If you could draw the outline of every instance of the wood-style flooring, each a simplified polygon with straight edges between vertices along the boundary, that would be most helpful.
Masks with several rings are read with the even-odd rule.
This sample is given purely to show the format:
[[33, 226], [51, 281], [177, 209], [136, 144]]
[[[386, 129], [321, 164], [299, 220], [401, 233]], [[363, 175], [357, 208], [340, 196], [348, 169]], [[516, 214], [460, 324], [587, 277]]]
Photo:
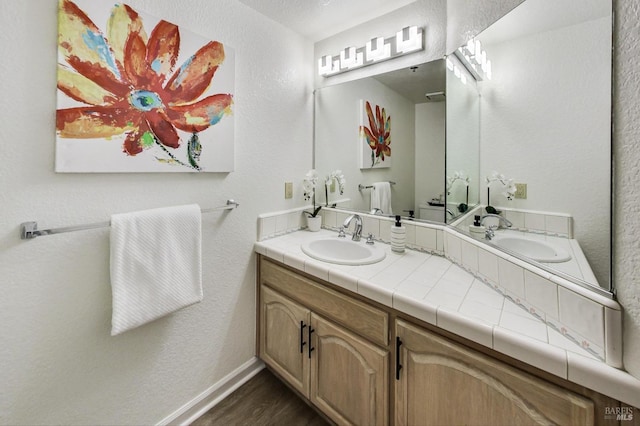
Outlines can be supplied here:
[[267, 369], [263, 370], [194, 422], [192, 426], [238, 426], [242, 425], [251, 426], [326, 426], [330, 424]]

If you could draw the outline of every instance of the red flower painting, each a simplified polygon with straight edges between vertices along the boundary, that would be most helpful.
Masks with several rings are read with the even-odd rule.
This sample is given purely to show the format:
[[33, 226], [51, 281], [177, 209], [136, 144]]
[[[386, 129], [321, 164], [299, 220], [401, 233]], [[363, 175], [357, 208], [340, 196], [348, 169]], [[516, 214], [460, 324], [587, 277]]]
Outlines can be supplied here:
[[370, 167], [380, 166], [384, 163], [385, 159], [391, 156], [391, 117], [386, 114], [385, 108], [382, 108], [378, 105], [375, 106], [375, 116], [370, 102], [366, 100], [365, 105], [366, 116], [369, 126], [363, 125], [360, 126], [360, 134], [368, 146], [371, 150], [370, 154], [371, 162]]
[[[193, 170], [201, 170], [198, 161], [203, 149], [198, 134], [216, 124], [226, 115], [231, 113], [233, 94], [225, 93], [204, 95], [208, 90], [219, 67], [225, 59], [225, 50], [222, 43], [215, 41], [208, 42], [201, 47], [180, 66], [176, 68], [181, 46], [181, 36], [178, 26], [160, 19], [147, 36], [140, 14], [127, 5], [117, 4], [112, 8], [104, 34], [81, 8], [70, 0], [60, 0], [58, 46], [60, 62], [58, 66], [58, 90], [76, 102], [78, 106], [57, 109], [56, 126], [58, 138], [77, 139], [101, 139], [124, 138], [120, 149], [128, 156], [136, 156], [152, 147], [160, 148], [163, 157], [155, 156], [161, 162], [186, 166]], [[187, 145], [187, 159], [178, 159], [176, 150], [183, 144], [179, 131], [186, 132], [189, 137]]]

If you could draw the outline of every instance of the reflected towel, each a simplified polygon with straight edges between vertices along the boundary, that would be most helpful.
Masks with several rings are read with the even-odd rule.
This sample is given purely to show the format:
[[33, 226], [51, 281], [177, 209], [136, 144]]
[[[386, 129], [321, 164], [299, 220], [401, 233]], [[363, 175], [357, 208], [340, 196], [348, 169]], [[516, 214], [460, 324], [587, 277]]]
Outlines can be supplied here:
[[391, 204], [391, 186], [389, 182], [377, 182], [373, 184], [373, 188], [371, 192], [371, 210], [376, 208], [381, 210], [383, 214], [388, 215], [393, 215]]
[[111, 216], [110, 251], [110, 263], [113, 306], [111, 336], [116, 335], [145, 324], [189, 305], [199, 302], [203, 299], [201, 269], [201, 211], [199, 205], [193, 205], [170, 207], [116, 215]]

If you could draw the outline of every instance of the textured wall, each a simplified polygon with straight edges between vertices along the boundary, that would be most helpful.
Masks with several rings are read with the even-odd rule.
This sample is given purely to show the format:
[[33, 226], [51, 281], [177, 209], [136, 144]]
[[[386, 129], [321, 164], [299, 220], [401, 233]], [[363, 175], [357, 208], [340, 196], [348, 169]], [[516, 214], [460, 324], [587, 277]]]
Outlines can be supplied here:
[[525, 0], [501, 0], [479, 1], [457, 0], [449, 0], [446, 2], [447, 12], [447, 22], [446, 29], [447, 33], [446, 42], [446, 53], [448, 54], [454, 51], [461, 45], [477, 35], [501, 17]]
[[[312, 124], [312, 44], [234, 0], [176, 2], [172, 0], [129, 0], [133, 7], [187, 27], [205, 37], [219, 39], [236, 49], [235, 123], [236, 127], [236, 171], [229, 174], [54, 174], [54, 140], [57, 0], [50, 0], [0, 1], [0, 49], [6, 58], [0, 61], [0, 121], [0, 157], [4, 160], [0, 170], [0, 285], [0, 424], [155, 424], [255, 355], [255, 266], [251, 248], [256, 238], [256, 216], [261, 212], [302, 206], [301, 181], [311, 162]], [[110, 214], [187, 203], [213, 208], [233, 196], [242, 206], [228, 214], [214, 213], [203, 216], [204, 302], [117, 337], [110, 337], [111, 293], [109, 281], [109, 237], [106, 229], [55, 235], [22, 242], [18, 237], [20, 222], [37, 219], [41, 228], [106, 221]], [[281, 198], [284, 180], [296, 182], [293, 201]]]
[[640, 0], [630, 0], [628, 1], [615, 1], [615, 50], [614, 73], [614, 154], [615, 162], [614, 183], [615, 187], [614, 264], [614, 281], [617, 288], [619, 301], [624, 308], [623, 327], [624, 362], [626, 370], [640, 379], [640, 267], [640, 204], [640, 150], [638, 146], [640, 139], [640, 69], [637, 64], [640, 53]]

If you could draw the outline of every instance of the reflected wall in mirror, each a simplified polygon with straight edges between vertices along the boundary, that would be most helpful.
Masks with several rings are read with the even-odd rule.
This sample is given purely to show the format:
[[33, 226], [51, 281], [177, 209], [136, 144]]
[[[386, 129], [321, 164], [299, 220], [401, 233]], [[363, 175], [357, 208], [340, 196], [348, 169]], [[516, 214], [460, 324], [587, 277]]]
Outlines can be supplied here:
[[446, 130], [447, 137], [446, 146], [446, 182], [447, 222], [451, 222], [479, 204], [480, 177], [480, 100], [477, 84], [473, 77], [456, 57], [452, 55], [446, 59], [447, 69], [446, 88], [447, 98], [446, 113], [447, 117]]
[[[370, 186], [378, 182], [395, 182], [391, 187], [391, 211], [384, 211], [378, 214], [411, 216], [429, 215], [428, 219], [444, 222], [444, 208], [429, 206], [426, 202], [434, 198], [444, 200], [445, 110], [445, 60], [438, 60], [408, 68], [318, 89], [315, 94], [315, 167], [321, 178], [336, 169], [342, 170], [347, 182], [344, 194], [340, 195], [338, 191], [328, 193], [328, 201], [322, 194], [320, 202], [360, 211], [369, 212], [377, 206], [371, 204], [371, 188], [359, 189], [359, 185]], [[373, 104], [384, 106], [391, 117], [391, 156], [393, 160], [391, 167], [375, 169], [360, 168], [361, 142], [359, 134], [361, 100], [368, 100]]]
[[[570, 249], [575, 242], [579, 247], [573, 258], [586, 257], [582, 261], [545, 264], [553, 269], [610, 290], [610, 252], [611, 100], [612, 5], [610, 1], [554, 0], [527, 0], [478, 36], [492, 62], [493, 79], [479, 82], [480, 102], [480, 201], [498, 208], [518, 228], [533, 230], [539, 239], [548, 239], [545, 234], [565, 234], [564, 245]], [[518, 183], [526, 184], [526, 198], [516, 198], [510, 201], [492, 186], [490, 203], [487, 199], [485, 177], [491, 175], [495, 170]], [[447, 159], [462, 158], [459, 148], [452, 140], [452, 129], [462, 125], [448, 121]], [[462, 167], [447, 161], [448, 174]], [[463, 229], [470, 225], [467, 220], [461, 222]]]

